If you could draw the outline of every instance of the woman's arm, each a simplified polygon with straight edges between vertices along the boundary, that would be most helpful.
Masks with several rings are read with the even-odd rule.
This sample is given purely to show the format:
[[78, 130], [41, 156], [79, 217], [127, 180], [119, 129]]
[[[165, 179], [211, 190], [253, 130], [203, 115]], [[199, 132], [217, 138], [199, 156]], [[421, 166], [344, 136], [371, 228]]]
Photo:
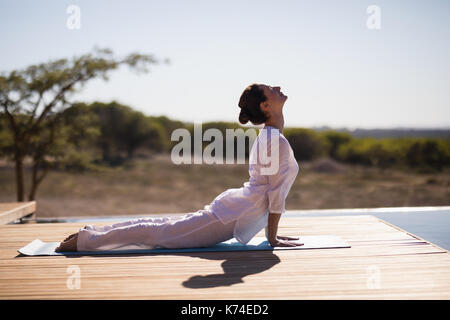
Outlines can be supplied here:
[[268, 223], [266, 231], [266, 236], [271, 245], [273, 246], [277, 239], [277, 234], [278, 226], [281, 215], [280, 213], [269, 213]]
[[271, 246], [275, 247], [276, 246], [298, 246], [303, 245], [303, 244], [296, 242], [292, 242], [289, 240], [297, 240], [300, 238], [294, 237], [289, 237], [277, 236], [278, 226], [281, 215], [281, 213], [269, 213], [268, 224], [265, 231], [266, 231], [266, 236]]

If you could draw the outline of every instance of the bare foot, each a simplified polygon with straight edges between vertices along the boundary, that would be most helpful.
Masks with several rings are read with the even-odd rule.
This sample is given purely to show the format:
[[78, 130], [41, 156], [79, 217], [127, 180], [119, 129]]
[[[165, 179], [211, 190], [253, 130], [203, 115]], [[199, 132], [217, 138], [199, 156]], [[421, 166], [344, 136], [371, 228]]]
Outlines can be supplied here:
[[65, 239], [55, 250], [55, 252], [76, 252], [77, 250], [77, 245], [78, 233], [77, 233], [75, 234], [74, 234]]

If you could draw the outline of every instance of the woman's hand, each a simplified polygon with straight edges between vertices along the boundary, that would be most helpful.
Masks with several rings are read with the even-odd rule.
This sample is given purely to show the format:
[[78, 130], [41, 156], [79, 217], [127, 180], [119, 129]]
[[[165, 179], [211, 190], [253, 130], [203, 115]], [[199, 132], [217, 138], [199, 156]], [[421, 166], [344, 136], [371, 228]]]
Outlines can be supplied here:
[[277, 236], [275, 240], [270, 241], [270, 245], [273, 247], [292, 247], [301, 246], [305, 244], [298, 242], [294, 242], [291, 240], [299, 240], [299, 238], [297, 237]]
[[277, 236], [277, 239], [282, 240], [299, 240], [299, 237], [295, 237], [283, 236]]

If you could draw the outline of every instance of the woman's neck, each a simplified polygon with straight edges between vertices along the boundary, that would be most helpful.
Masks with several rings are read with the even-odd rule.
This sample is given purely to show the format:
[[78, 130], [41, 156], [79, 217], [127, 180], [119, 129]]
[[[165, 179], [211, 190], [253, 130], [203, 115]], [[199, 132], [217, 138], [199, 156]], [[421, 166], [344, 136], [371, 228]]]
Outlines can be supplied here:
[[276, 115], [272, 116], [269, 120], [265, 122], [265, 126], [271, 126], [278, 129], [282, 134], [284, 127], [284, 117], [282, 113], [280, 115]]

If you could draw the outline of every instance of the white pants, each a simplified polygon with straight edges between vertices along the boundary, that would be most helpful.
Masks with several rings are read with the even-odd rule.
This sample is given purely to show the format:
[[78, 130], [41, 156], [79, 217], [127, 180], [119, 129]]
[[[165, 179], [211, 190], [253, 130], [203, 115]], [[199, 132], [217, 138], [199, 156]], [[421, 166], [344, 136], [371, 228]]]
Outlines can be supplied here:
[[205, 247], [212, 246], [216, 244], [233, 238], [233, 234], [235, 221], [225, 224], [220, 221], [208, 210], [199, 210], [199, 211], [176, 217], [139, 218], [106, 226], [100, 227], [88, 225], [81, 229], [78, 234], [77, 251], [121, 250], [167, 248], [184, 248]]

